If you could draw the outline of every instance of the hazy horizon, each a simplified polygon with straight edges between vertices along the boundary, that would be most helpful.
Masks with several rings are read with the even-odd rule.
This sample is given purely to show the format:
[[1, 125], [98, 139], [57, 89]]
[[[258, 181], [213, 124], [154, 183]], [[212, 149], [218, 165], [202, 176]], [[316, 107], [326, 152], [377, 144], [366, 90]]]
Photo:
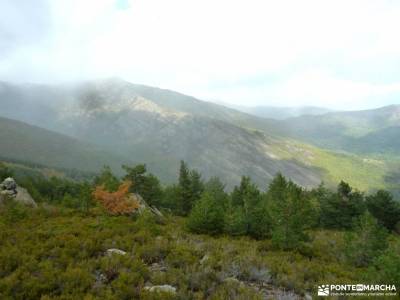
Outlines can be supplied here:
[[339, 1], [324, 3], [315, 0], [299, 1], [223, 1], [143, 0], [54, 1], [42, 0], [31, 2], [18, 0], [0, 2], [0, 80], [15, 82], [56, 83], [112, 77], [120, 77], [130, 82], [174, 90], [204, 100], [237, 106], [320, 107], [336, 110], [356, 110], [369, 109], [400, 103], [400, 43], [396, 37], [400, 22], [400, 3], [392, 1]]

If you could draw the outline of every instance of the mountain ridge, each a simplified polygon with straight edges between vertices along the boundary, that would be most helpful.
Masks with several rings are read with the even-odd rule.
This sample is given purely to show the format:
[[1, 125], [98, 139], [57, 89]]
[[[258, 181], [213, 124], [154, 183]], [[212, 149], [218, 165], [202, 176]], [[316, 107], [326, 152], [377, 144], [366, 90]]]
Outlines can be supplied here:
[[283, 106], [265, 106], [261, 105], [253, 106], [243, 106], [220, 103], [226, 106], [242, 112], [250, 114], [255, 116], [269, 119], [280, 120], [284, 120], [305, 115], [322, 115], [329, 112], [333, 112], [333, 110], [327, 108], [312, 106], [287, 107]]
[[[378, 188], [384, 186], [384, 174], [389, 171], [386, 162], [379, 166], [377, 175], [361, 175], [376, 169], [376, 165], [368, 161], [368, 157], [334, 153], [305, 144], [303, 139], [284, 131], [283, 121], [264, 119], [168, 90], [133, 84], [122, 80], [113, 79], [83, 82], [76, 85], [49, 88], [30, 86], [29, 93], [23, 88], [6, 86], [7, 94], [0, 93], [0, 99], [8, 109], [0, 113], [9, 117], [28, 122], [33, 115], [32, 123], [88, 142], [108, 152], [137, 161], [146, 163], [151, 171], [160, 176], [163, 181], [172, 182], [177, 179], [177, 170], [180, 160], [185, 160], [194, 168], [198, 169], [205, 177], [218, 176], [231, 188], [239, 182], [242, 175], [252, 176], [258, 185], [265, 186], [278, 171], [305, 187], [316, 186], [322, 181], [332, 182], [341, 177], [357, 183], [360, 188]], [[14, 98], [25, 104], [25, 114], [12, 105]], [[45, 106], [43, 114], [41, 106], [36, 106], [36, 99]]]
[[[393, 137], [397, 136], [395, 135], [396, 128], [400, 127], [400, 105], [390, 105], [374, 109], [354, 111], [332, 112], [319, 116], [302, 116], [285, 120], [279, 122], [278, 130], [279, 134], [303, 141], [321, 147], [336, 151], [345, 151], [358, 154], [379, 155], [394, 155], [399, 156], [400, 152], [400, 144], [393, 144]], [[377, 148], [376, 143], [379, 139], [380, 149]], [[400, 137], [400, 130], [398, 135]]]

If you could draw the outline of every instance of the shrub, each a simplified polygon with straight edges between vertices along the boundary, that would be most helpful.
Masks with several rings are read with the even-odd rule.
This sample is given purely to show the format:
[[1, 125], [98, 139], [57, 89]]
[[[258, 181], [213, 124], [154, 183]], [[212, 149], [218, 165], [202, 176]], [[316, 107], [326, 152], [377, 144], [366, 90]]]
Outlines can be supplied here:
[[385, 284], [395, 284], [397, 289], [400, 285], [400, 245], [394, 245], [388, 249], [378, 257], [374, 259], [372, 268], [370, 268], [369, 274], [371, 278], [375, 280], [379, 280], [380, 283]]
[[69, 194], [65, 194], [61, 201], [62, 205], [63, 205], [68, 208], [75, 208], [75, 209], [80, 207], [80, 203], [79, 199], [73, 197]]
[[119, 275], [111, 284], [112, 287], [115, 293], [115, 297], [118, 299], [124, 300], [137, 299], [139, 295], [139, 290], [144, 284], [144, 278], [139, 274], [135, 272], [122, 271]]
[[69, 293], [73, 293], [79, 295], [87, 292], [90, 288], [94, 281], [93, 277], [88, 271], [83, 268], [79, 267], [75, 267], [69, 266], [64, 273], [60, 276], [61, 288], [62, 289], [69, 292]]
[[0, 162], [0, 183], [5, 179], [9, 177], [12, 177], [13, 175], [13, 173], [10, 168], [7, 167], [4, 163]]
[[30, 208], [25, 205], [15, 201], [15, 200], [11, 198], [5, 197], [5, 198], [0, 205], [0, 211], [2, 215], [3, 220], [7, 223], [14, 223], [24, 219], [28, 216], [31, 210], [31, 208]]
[[129, 214], [131, 213], [140, 207], [139, 203], [136, 199], [132, 199], [128, 198], [129, 191], [131, 184], [130, 182], [125, 182], [121, 184], [115, 192], [108, 192], [104, 186], [97, 186], [94, 190], [93, 195], [96, 201], [100, 202], [105, 209], [111, 214], [114, 215]]
[[199, 257], [197, 257], [196, 252], [192, 249], [189, 247], [185, 245], [177, 245], [176, 247], [172, 249], [166, 258], [166, 263], [167, 261], [168, 265], [174, 268], [184, 269], [184, 268], [189, 266], [193, 264], [198, 261], [199, 261]]
[[233, 279], [231, 280], [226, 280], [223, 284], [219, 285], [208, 299], [213, 300], [218, 300], [222, 299], [231, 300], [261, 300], [264, 298], [258, 294], [255, 290], [240, 283], [239, 281]]
[[136, 223], [138, 228], [140, 228], [144, 229], [149, 232], [151, 236], [156, 236], [160, 234], [161, 234], [161, 228], [160, 224], [162, 224], [160, 221], [159, 217], [155, 215], [151, 212], [148, 210], [143, 210], [137, 218]]

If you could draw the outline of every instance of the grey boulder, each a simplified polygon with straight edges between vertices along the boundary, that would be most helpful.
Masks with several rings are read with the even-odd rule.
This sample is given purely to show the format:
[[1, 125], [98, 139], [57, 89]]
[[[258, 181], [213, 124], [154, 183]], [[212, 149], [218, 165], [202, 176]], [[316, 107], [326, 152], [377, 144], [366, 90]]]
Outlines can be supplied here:
[[0, 203], [6, 199], [10, 199], [14, 200], [14, 201], [22, 204], [31, 206], [36, 207], [36, 203], [27, 190], [17, 185], [16, 181], [13, 178], [9, 177], [4, 180], [0, 185]]
[[173, 294], [176, 294], [176, 288], [170, 285], [155, 285], [157, 286], [145, 287], [144, 289], [149, 291], [152, 292], [161, 292]]

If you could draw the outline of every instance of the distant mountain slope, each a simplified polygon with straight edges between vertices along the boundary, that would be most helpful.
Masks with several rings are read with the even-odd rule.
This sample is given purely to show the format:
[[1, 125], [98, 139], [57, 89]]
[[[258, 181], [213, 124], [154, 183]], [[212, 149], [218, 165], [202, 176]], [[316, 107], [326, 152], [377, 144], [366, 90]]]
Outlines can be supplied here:
[[70, 109], [78, 99], [94, 97], [92, 101], [88, 100], [89, 105], [99, 105], [99, 98], [115, 101], [118, 106], [122, 100], [132, 99], [136, 97], [141, 97], [151, 101], [164, 109], [177, 111], [189, 114], [225, 121], [239, 126], [261, 130], [272, 133], [275, 125], [274, 121], [248, 114], [209, 102], [202, 101], [193, 97], [169, 90], [135, 84], [116, 78], [103, 80], [89, 81], [83, 83], [57, 86], [28, 84], [20, 85], [0, 82], [0, 100], [5, 109], [0, 112], [1, 116], [19, 120], [39, 126], [63, 131], [66, 128], [59, 128], [59, 118], [69, 114]]
[[[19, 86], [3, 83], [0, 92], [0, 100], [9, 110], [0, 111], [1, 115], [33, 123], [86, 141], [115, 154], [148, 164], [149, 169], [168, 182], [176, 180], [179, 160], [186, 160], [192, 167], [198, 169], [207, 179], [211, 176], [218, 176], [231, 187], [239, 183], [241, 175], [250, 175], [257, 184], [264, 187], [278, 171], [300, 184], [308, 187], [318, 185], [322, 179], [329, 184], [336, 184], [338, 180], [343, 179], [362, 189], [373, 189], [385, 186], [387, 174], [392, 172], [385, 161], [373, 161], [353, 155], [337, 154], [310, 146], [292, 139], [290, 131], [283, 122], [261, 118], [203, 101], [171, 91], [133, 84], [117, 79], [88, 82], [66, 86]], [[13, 106], [13, 97], [22, 102], [20, 107]], [[389, 179], [393, 182], [393, 176]]]
[[368, 154], [383, 154], [400, 155], [400, 144], [398, 140], [400, 137], [400, 106], [392, 105], [385, 107], [372, 110], [345, 112], [339, 112], [329, 113], [322, 116], [303, 116], [282, 121], [278, 127], [280, 134], [305, 141], [320, 147], [328, 148], [334, 150], [342, 150], [355, 153]]
[[279, 120], [284, 120], [290, 118], [302, 116], [307, 115], [322, 115], [332, 111], [326, 108], [309, 106], [295, 107], [288, 107], [266, 106], [256, 106], [252, 107], [240, 106], [234, 106], [228, 105], [228, 106], [243, 112], [256, 116], [264, 118]]
[[244, 124], [258, 124], [263, 128], [271, 123], [265, 120], [260, 119], [250, 115], [216, 104], [199, 100], [194, 97], [182, 94], [174, 91], [142, 85], [133, 84], [122, 80], [115, 79], [102, 81], [92, 84], [92, 88], [96, 86], [103, 89], [108, 88], [110, 93], [119, 94], [127, 93], [127, 94], [140, 96], [151, 101], [164, 108], [204, 117], [212, 118], [224, 121], [233, 122], [240, 122]]
[[178, 101], [176, 108], [171, 101], [152, 100], [143, 96], [157, 97], [146, 93], [139, 96], [135, 85], [132, 90], [115, 90], [109, 86], [100, 84], [85, 87], [77, 98], [75, 104], [69, 107], [68, 114], [64, 112], [58, 123], [73, 124], [73, 128], [67, 128], [70, 134], [97, 144], [108, 150], [118, 151], [121, 155], [135, 157], [147, 163], [149, 167], [166, 181], [175, 181], [180, 159], [188, 161], [190, 165], [202, 172], [205, 177], [219, 176], [231, 187], [239, 182], [241, 175], [251, 175], [259, 185], [264, 185], [279, 171], [305, 186], [313, 186], [319, 183], [320, 179], [319, 171], [292, 160], [279, 159], [279, 140], [260, 132], [241, 127], [223, 120], [231, 111], [225, 113], [218, 105], [214, 113], [205, 113], [203, 109], [210, 109], [207, 103], [202, 110], [202, 101], [192, 100], [198, 108], [185, 107], [187, 100]]
[[[400, 156], [400, 126], [392, 126], [386, 128], [380, 129], [365, 135], [359, 138], [355, 142], [355, 144], [359, 153], [386, 153], [398, 156]], [[347, 145], [347, 148], [351, 147], [351, 145]]]
[[0, 117], [0, 152], [1, 158], [23, 161], [40, 164], [45, 166], [72, 169], [78, 169], [84, 171], [97, 171], [105, 164], [109, 164], [115, 168], [119, 168], [121, 163], [128, 160], [120, 159], [104, 151], [102, 151], [93, 146], [70, 137], [44, 129], [24, 123]]

